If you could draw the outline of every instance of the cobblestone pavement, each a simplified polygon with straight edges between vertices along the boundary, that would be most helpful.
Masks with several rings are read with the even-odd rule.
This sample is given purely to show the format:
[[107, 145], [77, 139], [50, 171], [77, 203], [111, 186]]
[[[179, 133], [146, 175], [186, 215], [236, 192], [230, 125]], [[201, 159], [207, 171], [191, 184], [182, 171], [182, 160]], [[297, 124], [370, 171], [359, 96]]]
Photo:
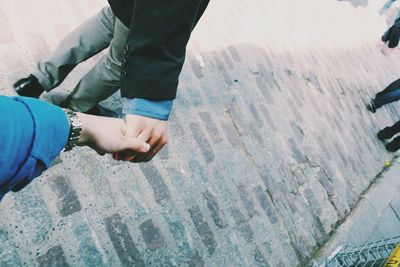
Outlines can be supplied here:
[[400, 174], [400, 166], [399, 157], [391, 162], [391, 166], [387, 168], [379, 175], [353, 211], [340, 226], [336, 233], [330, 239], [320, 250], [318, 254], [319, 258], [317, 262], [321, 263], [329, 255], [339, 247], [354, 246], [363, 246], [368, 243], [396, 237], [400, 235], [400, 197], [398, 193], [400, 186], [400, 181], [398, 178]]
[[[385, 50], [378, 41], [386, 26], [385, 17], [379, 17], [376, 11], [381, 1], [372, 1], [357, 8], [348, 2], [328, 1], [230, 0], [229, 4], [214, 0], [192, 37], [180, 82], [179, 93], [170, 122], [170, 144], [149, 164], [116, 163], [108, 156], [102, 157], [84, 147], [63, 155], [55, 166], [20, 193], [8, 195], [0, 205], [0, 266], [206, 266], [301, 266], [307, 262], [357, 204], [362, 194], [382, 169], [384, 161], [393, 157], [375, 137], [376, 131], [398, 119], [398, 103], [382, 109], [373, 115], [367, 112], [364, 103], [380, 89], [400, 76], [399, 52]], [[63, 36], [106, 3], [98, 0], [39, 1], [17, 0], [0, 0], [0, 87], [4, 94], [12, 95], [11, 84], [32, 71], [37, 60], [49, 54]], [[98, 58], [98, 56], [76, 68], [65, 83], [44, 98], [66, 94]], [[121, 105], [116, 95], [102, 105], [116, 109]]]

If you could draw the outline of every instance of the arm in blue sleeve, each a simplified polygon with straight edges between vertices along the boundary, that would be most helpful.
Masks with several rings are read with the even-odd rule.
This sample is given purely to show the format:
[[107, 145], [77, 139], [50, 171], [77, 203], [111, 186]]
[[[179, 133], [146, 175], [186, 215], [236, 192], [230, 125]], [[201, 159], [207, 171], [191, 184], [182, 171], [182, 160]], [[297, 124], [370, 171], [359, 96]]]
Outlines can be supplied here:
[[157, 101], [138, 98], [131, 99], [127, 98], [122, 98], [123, 102], [123, 114], [133, 114], [153, 118], [155, 119], [167, 121], [171, 112], [173, 104], [173, 100]]
[[0, 199], [9, 191], [17, 191], [21, 189], [50, 166], [51, 163], [62, 150], [66, 144], [70, 129], [68, 118], [62, 109], [54, 105], [35, 99], [20, 97], [15, 98], [0, 96], [0, 113], [4, 115], [0, 120], [0, 136], [4, 141], [0, 146]]

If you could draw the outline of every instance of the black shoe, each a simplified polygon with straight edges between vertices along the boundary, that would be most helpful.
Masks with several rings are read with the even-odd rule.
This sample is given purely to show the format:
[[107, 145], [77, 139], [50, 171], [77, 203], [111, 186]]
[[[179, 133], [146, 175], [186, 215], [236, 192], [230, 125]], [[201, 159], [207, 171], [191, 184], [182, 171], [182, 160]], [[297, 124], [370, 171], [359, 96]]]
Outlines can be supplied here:
[[386, 139], [390, 139], [393, 135], [390, 131], [390, 128], [389, 127], [385, 127], [385, 128], [378, 132], [377, 134], [377, 138], [382, 141]]
[[23, 96], [37, 98], [45, 91], [41, 84], [40, 84], [38, 80], [34, 75], [31, 75], [26, 78], [21, 79], [16, 82], [13, 86], [16, 91], [18, 95]]
[[373, 113], [377, 112], [376, 111], [376, 106], [374, 102], [372, 101], [374, 100], [370, 100], [370, 101], [366, 106], [367, 109]]
[[393, 141], [387, 144], [386, 145], [386, 149], [391, 152], [395, 152], [400, 149], [400, 137], [396, 137]]

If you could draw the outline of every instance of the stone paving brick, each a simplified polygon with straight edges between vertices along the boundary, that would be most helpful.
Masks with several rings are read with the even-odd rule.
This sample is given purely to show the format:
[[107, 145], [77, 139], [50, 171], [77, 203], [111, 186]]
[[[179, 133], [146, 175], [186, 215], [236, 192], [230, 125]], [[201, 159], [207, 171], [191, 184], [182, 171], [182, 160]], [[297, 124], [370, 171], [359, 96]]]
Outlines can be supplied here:
[[191, 171], [191, 174], [200, 185], [200, 182], [206, 183], [209, 180], [208, 175], [206, 172], [206, 171], [202, 165], [198, 160], [193, 159], [188, 162], [188, 165]]
[[214, 57], [214, 59], [218, 69], [222, 74], [226, 83], [228, 86], [232, 86], [234, 84], [231, 75], [230, 75], [222, 61], [218, 58], [220, 57]]
[[321, 214], [321, 208], [319, 204], [318, 205], [318, 200], [315, 198], [314, 193], [308, 188], [304, 190], [304, 195], [307, 200], [307, 201], [312, 208], [316, 215], [316, 216], [320, 216]]
[[270, 88], [268, 88], [265, 82], [262, 78], [258, 77], [255, 80], [258, 88], [260, 92], [263, 96], [266, 101], [267, 101], [268, 105], [273, 105], [275, 104], [274, 100], [272, 96], [269, 92]]
[[249, 109], [251, 113], [256, 121], [258, 125], [258, 126], [262, 128], [264, 125], [264, 123], [260, 116], [259, 112], [253, 103], [252, 103], [250, 104], [249, 105]]
[[247, 187], [243, 184], [237, 186], [241, 199], [247, 211], [249, 216], [252, 217], [256, 215], [258, 215], [258, 213], [255, 207], [255, 205], [248, 191]]
[[261, 186], [257, 186], [255, 189], [255, 193], [258, 200], [261, 206], [264, 210], [271, 224], [274, 224], [278, 222], [278, 218], [275, 211], [274, 210], [273, 204], [269, 197], [264, 191], [264, 190]]
[[141, 171], [142, 171], [153, 190], [155, 199], [160, 205], [164, 200], [169, 200], [170, 198], [170, 194], [168, 189], [162, 177], [159, 172], [156, 168], [152, 163], [148, 163], [144, 164], [141, 164], [140, 167]]
[[197, 60], [195, 55], [193, 53], [189, 53], [187, 59], [188, 57], [188, 62], [189, 62], [197, 78], [199, 78], [199, 79], [204, 77], [204, 73], [200, 64], [199, 60]]
[[0, 228], [0, 266], [21, 266], [21, 261], [16, 248], [15, 246], [9, 238], [9, 235], [6, 230], [4, 230]]
[[64, 254], [64, 252], [61, 246], [59, 245], [48, 250], [44, 255], [40, 256], [37, 258], [37, 262], [39, 267], [51, 267], [58, 266], [63, 267], [72, 266], [68, 264]]
[[289, 146], [291, 151], [292, 151], [294, 159], [296, 159], [296, 161], [300, 163], [305, 161], [306, 159], [305, 157], [294, 140], [291, 137], [288, 141]]
[[254, 253], [254, 260], [256, 261], [257, 265], [257, 266], [264, 267], [268, 267], [270, 266], [265, 258], [259, 250], [256, 250]]
[[217, 144], [223, 141], [221, 137], [218, 129], [213, 119], [209, 113], [205, 111], [203, 112], [199, 112], [199, 115], [201, 119], [206, 127], [208, 133], [214, 144]]
[[81, 206], [75, 190], [73, 189], [71, 184], [68, 178], [62, 176], [58, 176], [51, 180], [52, 182], [51, 186], [57, 197], [57, 204], [58, 210], [61, 216], [65, 217], [70, 215], [81, 210]]
[[227, 107], [227, 112], [231, 118], [233, 123], [234, 123], [236, 129], [242, 136], [247, 135], [249, 131], [247, 126], [249, 125], [246, 123], [247, 119], [241, 107], [239, 107], [237, 102], [230, 102], [228, 108]]
[[38, 244], [46, 242], [48, 235], [52, 228], [52, 221], [49, 213], [45, 204], [43, 200], [36, 190], [29, 190], [23, 189], [19, 194], [15, 194], [14, 198], [16, 202], [15, 208], [19, 213], [21, 217], [19, 224], [21, 226], [20, 233], [30, 242], [34, 244]]
[[115, 214], [110, 217], [104, 218], [105, 225], [110, 239], [119, 257], [122, 266], [145, 266], [144, 262], [129, 232], [127, 225], [123, 223], [121, 218], [119, 214]]
[[301, 114], [302, 114], [295, 105], [294, 106], [293, 99], [290, 97], [288, 97], [286, 101], [287, 101], [288, 106], [291, 111], [293, 116], [295, 117], [297, 122], [301, 123], [303, 122], [303, 118]]
[[171, 233], [175, 243], [179, 251], [177, 262], [178, 265], [182, 263], [187, 262], [189, 258], [191, 259], [196, 254], [189, 243], [188, 236], [188, 230], [175, 208], [173, 209], [163, 208], [163, 215], [168, 225], [168, 228]]
[[75, 236], [78, 243], [78, 247], [77, 251], [80, 257], [86, 266], [96, 266], [101, 267], [107, 265], [103, 262], [103, 258], [96, 245], [95, 240], [93, 240], [92, 236], [95, 235], [89, 225], [85, 224], [80, 224], [75, 226], [73, 232], [74, 236]]
[[251, 243], [250, 244], [254, 242], [254, 233], [250, 225], [247, 221], [247, 219], [238, 208], [235, 207], [231, 209], [231, 213], [232, 217], [235, 222], [236, 227], [241, 235], [247, 243]]
[[221, 50], [223, 51], [220, 51], [220, 53], [224, 60], [229, 70], [232, 70], [234, 67], [234, 65], [228, 53], [229, 52], [225, 50]]
[[202, 258], [197, 251], [195, 251], [197, 252], [192, 255], [187, 263], [189, 267], [204, 267], [205, 265], [205, 264]]
[[258, 145], [262, 147], [266, 146], [263, 144], [265, 143], [264, 141], [264, 137], [260, 134], [259, 129], [257, 126], [253, 125], [252, 124], [249, 128], [251, 131], [251, 136], [256, 140]]
[[139, 228], [142, 234], [142, 236], [146, 244], [147, 248], [151, 250], [155, 250], [159, 248], [163, 245], [164, 239], [161, 233], [159, 228], [155, 225], [152, 219], [150, 219], [140, 224]]
[[220, 228], [224, 228], [226, 225], [223, 218], [223, 213], [220, 208], [217, 200], [214, 195], [211, 191], [207, 189], [204, 193], [203, 191], [203, 196], [206, 201], [207, 206], [211, 214], [211, 216], [216, 226]]
[[221, 125], [223, 129], [228, 140], [232, 146], [237, 146], [241, 144], [241, 142], [239, 138], [238, 133], [235, 129], [234, 125], [233, 125], [229, 122], [222, 122]]
[[215, 156], [211, 146], [199, 125], [196, 123], [191, 123], [190, 126], [193, 136], [197, 143], [201, 151], [205, 161], [208, 163], [210, 163], [214, 160]]
[[196, 206], [194, 206], [188, 210], [192, 220], [197, 232], [201, 239], [209, 254], [213, 254], [215, 252], [217, 245], [217, 243], [214, 237], [214, 234], [211, 229], [207, 221], [204, 220], [203, 215], [201, 212], [200, 208]]
[[239, 62], [241, 62], [241, 59], [238, 52], [234, 46], [230, 46], [229, 45], [228, 50], [230, 53], [234, 61]]

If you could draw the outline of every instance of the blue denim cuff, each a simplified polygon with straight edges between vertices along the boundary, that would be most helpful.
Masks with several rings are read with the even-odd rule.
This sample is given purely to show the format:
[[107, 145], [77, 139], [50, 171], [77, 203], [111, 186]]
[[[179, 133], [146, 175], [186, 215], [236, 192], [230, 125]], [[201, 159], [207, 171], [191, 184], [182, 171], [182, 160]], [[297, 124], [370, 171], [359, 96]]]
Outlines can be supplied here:
[[171, 110], [172, 110], [173, 100], [156, 101], [138, 98], [131, 99], [127, 98], [122, 98], [123, 104], [123, 114], [133, 114], [153, 118], [155, 119], [167, 121], [169, 117]]

